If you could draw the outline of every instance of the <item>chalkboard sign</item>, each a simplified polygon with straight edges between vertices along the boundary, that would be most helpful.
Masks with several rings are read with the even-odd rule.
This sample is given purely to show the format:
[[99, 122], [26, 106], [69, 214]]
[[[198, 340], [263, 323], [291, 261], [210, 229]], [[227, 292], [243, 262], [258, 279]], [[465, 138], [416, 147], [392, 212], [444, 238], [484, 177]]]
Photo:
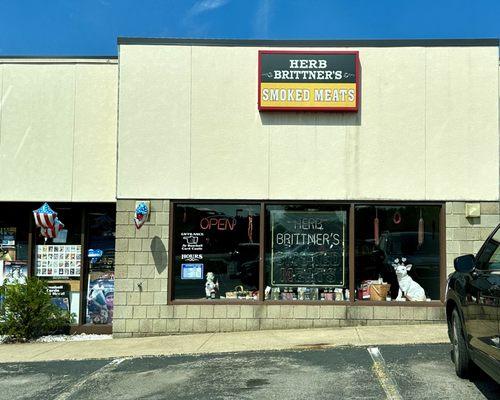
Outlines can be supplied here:
[[345, 237], [346, 211], [294, 211], [270, 210], [270, 216], [272, 240], [271, 259], [271, 281], [274, 286], [307, 286], [339, 287], [345, 285]]

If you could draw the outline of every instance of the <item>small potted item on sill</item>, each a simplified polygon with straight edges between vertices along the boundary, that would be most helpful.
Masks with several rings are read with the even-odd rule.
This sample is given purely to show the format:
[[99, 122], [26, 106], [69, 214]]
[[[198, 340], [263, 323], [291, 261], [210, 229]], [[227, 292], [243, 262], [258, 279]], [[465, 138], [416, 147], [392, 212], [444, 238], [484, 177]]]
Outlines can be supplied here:
[[225, 295], [226, 299], [242, 299], [253, 298], [252, 293], [247, 290], [245, 290], [243, 286], [239, 285], [234, 288], [234, 291], [229, 291], [225, 292]]
[[285, 301], [288, 301], [297, 300], [297, 296], [293, 290], [293, 288], [285, 287], [283, 292], [281, 294], [281, 299]]
[[276, 300], [280, 300], [280, 288], [278, 287], [273, 287], [271, 290], [271, 300], [278, 301]]
[[333, 301], [334, 299], [334, 293], [332, 289], [330, 288], [329, 287], [326, 291], [325, 296], [325, 301]]
[[379, 274], [379, 277], [377, 281], [372, 281], [370, 285], [369, 284], [370, 299], [374, 301], [386, 301], [391, 285], [383, 281], [382, 277]]
[[358, 290], [358, 300], [370, 300], [370, 286], [372, 282], [371, 280], [364, 280], [366, 281], [362, 281], [360, 286]]

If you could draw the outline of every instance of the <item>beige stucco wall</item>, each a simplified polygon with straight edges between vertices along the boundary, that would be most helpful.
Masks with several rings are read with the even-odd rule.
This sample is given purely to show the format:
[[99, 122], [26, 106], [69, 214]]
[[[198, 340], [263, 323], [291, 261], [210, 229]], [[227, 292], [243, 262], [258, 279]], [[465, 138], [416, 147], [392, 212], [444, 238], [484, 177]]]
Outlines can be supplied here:
[[67, 59], [63, 60], [9, 59], [0, 59], [0, 169], [3, 183], [0, 187], [0, 201], [116, 201], [116, 150], [118, 61], [110, 59]]
[[362, 73], [361, 108], [359, 113], [257, 112], [257, 51], [263, 48], [249, 47], [126, 45], [120, 46], [120, 95], [119, 109], [118, 198], [186, 198], [305, 199], [498, 200], [499, 194], [498, 47], [434, 47], [352, 48], [359, 51]]

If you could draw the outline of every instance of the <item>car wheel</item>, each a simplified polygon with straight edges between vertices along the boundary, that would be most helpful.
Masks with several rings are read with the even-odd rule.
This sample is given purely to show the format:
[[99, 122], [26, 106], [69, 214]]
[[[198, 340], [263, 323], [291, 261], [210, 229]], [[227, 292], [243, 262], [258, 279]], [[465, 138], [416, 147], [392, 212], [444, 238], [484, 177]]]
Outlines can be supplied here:
[[452, 314], [452, 335], [453, 355], [453, 359], [455, 366], [456, 373], [459, 377], [464, 378], [468, 375], [470, 368], [471, 363], [469, 354], [465, 340], [464, 333], [462, 328], [462, 324], [457, 310], [455, 309]]

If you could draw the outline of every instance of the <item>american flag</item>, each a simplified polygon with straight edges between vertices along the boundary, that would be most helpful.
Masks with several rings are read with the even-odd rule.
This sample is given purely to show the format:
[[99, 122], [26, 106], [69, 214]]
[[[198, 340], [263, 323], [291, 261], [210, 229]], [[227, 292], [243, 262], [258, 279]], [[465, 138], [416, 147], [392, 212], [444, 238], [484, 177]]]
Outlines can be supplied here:
[[47, 238], [53, 238], [57, 237], [58, 233], [64, 228], [64, 224], [61, 222], [56, 218], [55, 219], [54, 224], [52, 228], [47, 228], [41, 227], [41, 235]]
[[57, 218], [57, 213], [51, 209], [47, 203], [45, 203], [38, 209], [33, 211], [35, 222], [38, 227], [47, 229], [54, 228], [55, 222]]

